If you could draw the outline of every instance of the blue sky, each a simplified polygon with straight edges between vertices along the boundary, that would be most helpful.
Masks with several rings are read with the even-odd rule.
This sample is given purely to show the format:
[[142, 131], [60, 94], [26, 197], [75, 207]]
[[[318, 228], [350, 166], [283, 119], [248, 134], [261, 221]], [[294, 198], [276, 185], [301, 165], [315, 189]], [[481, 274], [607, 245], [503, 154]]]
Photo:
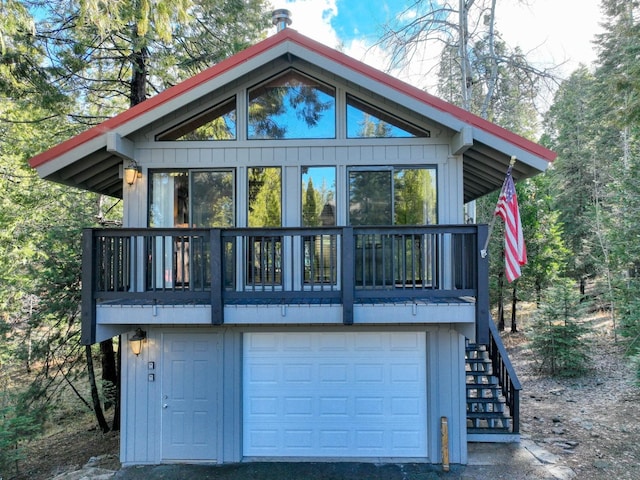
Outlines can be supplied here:
[[[497, 28], [512, 47], [519, 46], [526, 52], [529, 59], [542, 67], [567, 62], [562, 68], [563, 74], [568, 75], [581, 63], [590, 64], [595, 58], [591, 42], [599, 30], [600, 13], [599, 8], [600, 0], [529, 0], [525, 2], [514, 0], [498, 0], [497, 12]], [[333, 48], [340, 48], [348, 55], [385, 71], [388, 65], [388, 53], [378, 48], [371, 48], [380, 35], [382, 25], [402, 12], [414, 2], [387, 0], [271, 0], [274, 8], [286, 8], [292, 11], [292, 28]], [[410, 70], [392, 73], [403, 80], [420, 88], [431, 89], [427, 73], [437, 59], [439, 49], [433, 48], [422, 56], [422, 62], [414, 62]]]

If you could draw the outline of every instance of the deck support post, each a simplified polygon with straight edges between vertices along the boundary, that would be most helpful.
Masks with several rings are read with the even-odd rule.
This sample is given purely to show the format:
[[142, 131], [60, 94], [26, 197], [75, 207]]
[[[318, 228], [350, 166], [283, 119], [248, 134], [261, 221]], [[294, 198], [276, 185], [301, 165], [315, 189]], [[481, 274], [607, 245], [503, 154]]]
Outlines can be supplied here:
[[491, 321], [489, 311], [489, 260], [488, 256], [482, 256], [481, 250], [481, 246], [485, 244], [488, 234], [488, 225], [478, 225], [477, 229], [476, 258], [477, 267], [476, 288], [477, 293], [476, 302], [476, 336], [475, 343], [480, 344], [488, 344], [489, 340], [489, 326], [488, 322]]
[[222, 296], [223, 286], [222, 250], [221, 233], [220, 229], [210, 229], [210, 257], [211, 279], [211, 290], [210, 294], [211, 304], [211, 323], [215, 325], [222, 325], [224, 322], [224, 308]]
[[342, 263], [341, 267], [342, 271], [341, 279], [342, 289], [343, 325], [353, 325], [353, 313], [355, 274], [354, 268], [355, 262], [355, 245], [354, 232], [352, 227], [344, 227], [342, 237]]
[[95, 250], [93, 247], [93, 230], [89, 229], [84, 229], [82, 235], [82, 264], [81, 279], [82, 283], [81, 300], [81, 341], [83, 345], [91, 345], [96, 343], [96, 302], [94, 296], [96, 282], [94, 273], [95, 257]]

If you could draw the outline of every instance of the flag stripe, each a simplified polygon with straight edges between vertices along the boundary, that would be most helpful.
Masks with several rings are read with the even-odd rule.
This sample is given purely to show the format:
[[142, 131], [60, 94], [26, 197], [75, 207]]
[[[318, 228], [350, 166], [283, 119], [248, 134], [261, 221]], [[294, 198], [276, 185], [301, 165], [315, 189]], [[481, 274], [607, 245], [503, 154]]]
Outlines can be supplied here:
[[502, 218], [505, 225], [505, 245], [504, 249], [505, 257], [505, 273], [508, 281], [511, 282], [521, 276], [521, 266], [527, 264], [526, 248], [523, 235], [518, 203], [517, 196], [510, 169], [507, 173], [494, 214]]

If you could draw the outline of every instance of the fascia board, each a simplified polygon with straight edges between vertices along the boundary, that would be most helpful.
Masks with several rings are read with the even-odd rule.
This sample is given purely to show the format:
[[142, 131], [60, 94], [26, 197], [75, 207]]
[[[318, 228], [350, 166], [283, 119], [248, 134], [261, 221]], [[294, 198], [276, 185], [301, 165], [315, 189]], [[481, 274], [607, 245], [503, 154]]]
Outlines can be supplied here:
[[512, 143], [497, 137], [488, 132], [475, 128], [473, 130], [473, 135], [474, 141], [484, 144], [509, 156], [515, 156], [517, 162], [524, 163], [540, 171], [544, 171], [549, 167], [550, 163], [536, 155]]
[[74, 149], [64, 153], [61, 155], [51, 159], [51, 160], [35, 167], [38, 174], [41, 178], [45, 178], [74, 163], [81, 159], [90, 155], [106, 147], [107, 143], [106, 131], [105, 133], [86, 142], [80, 145]]

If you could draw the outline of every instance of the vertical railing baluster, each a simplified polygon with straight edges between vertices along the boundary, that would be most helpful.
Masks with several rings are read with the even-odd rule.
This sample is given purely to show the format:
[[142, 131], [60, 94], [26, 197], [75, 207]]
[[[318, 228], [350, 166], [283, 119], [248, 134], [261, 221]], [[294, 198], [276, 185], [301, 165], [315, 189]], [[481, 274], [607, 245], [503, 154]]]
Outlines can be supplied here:
[[407, 237], [404, 233], [400, 235], [401, 240], [402, 260], [401, 266], [402, 270], [401, 283], [403, 289], [406, 289], [407, 281]]
[[120, 262], [121, 258], [120, 253], [120, 237], [113, 237], [114, 252], [113, 259], [114, 263], [113, 270], [113, 275], [114, 279], [113, 282], [114, 283], [113, 288], [114, 291], [118, 291], [120, 287], [119, 282]]
[[330, 291], [334, 291], [338, 289], [338, 257], [337, 259], [338, 253], [339, 238], [338, 234], [333, 234], [335, 235], [330, 235], [329, 243], [330, 247], [330, 269], [329, 273], [330, 277]]
[[316, 236], [309, 236], [309, 280], [311, 286], [313, 287], [315, 286], [317, 273], [316, 268], [316, 260], [317, 262], [316, 253]]
[[410, 235], [411, 240], [410, 244], [411, 248], [411, 265], [412, 287], [414, 291], [417, 285], [416, 270], [416, 237], [415, 233]]
[[371, 286], [375, 288], [377, 285], [377, 260], [376, 262], [377, 245], [378, 235], [371, 235], [371, 248], [372, 252], [369, 258], [371, 262], [372, 266], [372, 279]]

